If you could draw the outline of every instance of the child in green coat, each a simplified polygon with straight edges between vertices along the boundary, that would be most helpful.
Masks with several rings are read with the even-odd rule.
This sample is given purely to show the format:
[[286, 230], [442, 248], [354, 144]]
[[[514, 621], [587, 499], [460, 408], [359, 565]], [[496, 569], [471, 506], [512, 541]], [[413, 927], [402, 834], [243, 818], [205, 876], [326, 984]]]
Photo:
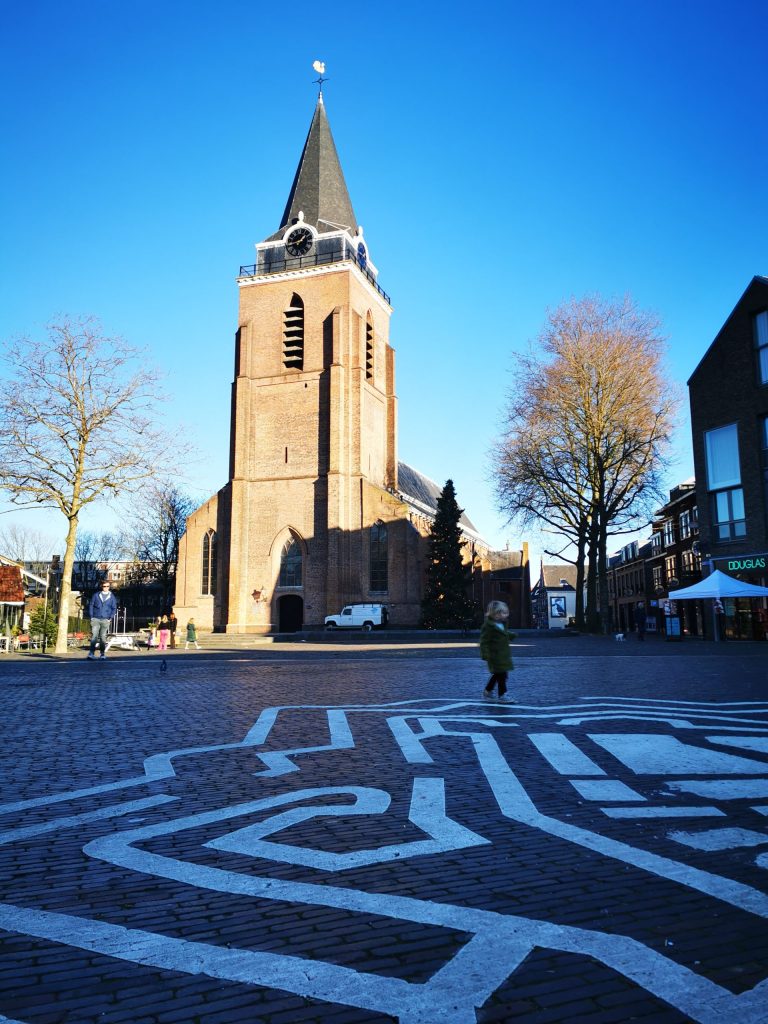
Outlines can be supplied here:
[[189, 648], [190, 643], [194, 643], [196, 649], [200, 649], [197, 637], [196, 625], [194, 619], [190, 619], [186, 628], [186, 637], [185, 650]]
[[487, 607], [485, 620], [480, 633], [480, 655], [487, 663], [491, 676], [483, 692], [483, 699], [492, 700], [494, 688], [498, 685], [498, 700], [507, 703], [516, 703], [506, 695], [508, 673], [513, 667], [510, 646], [516, 635], [506, 629], [506, 622], [509, 616], [508, 606], [502, 601], [491, 601]]

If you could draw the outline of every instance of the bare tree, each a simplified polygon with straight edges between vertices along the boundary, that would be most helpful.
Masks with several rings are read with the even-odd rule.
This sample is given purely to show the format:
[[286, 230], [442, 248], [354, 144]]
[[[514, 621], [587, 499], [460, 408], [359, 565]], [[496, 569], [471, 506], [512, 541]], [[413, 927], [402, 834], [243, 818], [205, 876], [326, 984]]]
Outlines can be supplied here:
[[13, 502], [23, 507], [56, 507], [68, 519], [55, 653], [66, 653], [71, 584], [79, 515], [87, 505], [134, 488], [162, 468], [171, 444], [156, 426], [159, 395], [155, 382], [156, 372], [140, 364], [140, 353], [128, 346], [122, 338], [104, 336], [97, 320], [89, 317], [80, 319], [64, 318], [48, 326], [46, 339], [40, 342], [26, 336], [13, 341], [4, 356], [14, 375], [0, 386], [0, 484], [10, 495]]
[[665, 465], [678, 399], [677, 388], [670, 383], [663, 368], [664, 343], [655, 317], [638, 309], [629, 297], [613, 303], [596, 296], [567, 302], [552, 313], [538, 341], [538, 351], [518, 360], [515, 392], [510, 398], [504, 444], [493, 454], [498, 505], [510, 520], [542, 523], [575, 546], [580, 592], [586, 556], [587, 624], [591, 630], [607, 626], [608, 604], [606, 565], [609, 534], [631, 531], [645, 524], [655, 504], [663, 498], [659, 476]]
[[[543, 532], [561, 538], [556, 550], [545, 547], [543, 553], [574, 564], [577, 570], [575, 615], [578, 626], [584, 625], [584, 602], [583, 591], [585, 560], [591, 516], [586, 475], [573, 437], [564, 425], [561, 415], [545, 401], [541, 401], [537, 416], [531, 417], [531, 406], [514, 401], [508, 411], [504, 445], [494, 451], [495, 487], [498, 507], [509, 521], [517, 521], [523, 528], [538, 526]], [[520, 388], [535, 380], [539, 369], [532, 360], [521, 357], [519, 368]]]
[[163, 607], [169, 610], [173, 602], [180, 540], [186, 529], [186, 521], [198, 505], [174, 483], [149, 481], [141, 490], [133, 518], [130, 545], [135, 561], [131, 572], [132, 582], [157, 582], [161, 585]]
[[46, 562], [50, 561], [59, 542], [50, 536], [38, 530], [20, 524], [12, 524], [0, 529], [0, 552], [10, 558], [20, 562]]
[[113, 532], [106, 531], [99, 533], [90, 531], [80, 530], [76, 539], [74, 564], [77, 566], [83, 590], [86, 594], [96, 590], [106, 572], [105, 565], [123, 557], [125, 553], [125, 545], [122, 537]]

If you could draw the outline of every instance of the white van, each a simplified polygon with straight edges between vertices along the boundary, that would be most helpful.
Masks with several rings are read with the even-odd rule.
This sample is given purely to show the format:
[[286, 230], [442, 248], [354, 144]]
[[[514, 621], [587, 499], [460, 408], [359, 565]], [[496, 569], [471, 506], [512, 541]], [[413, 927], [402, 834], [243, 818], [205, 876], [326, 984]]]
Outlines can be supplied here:
[[331, 630], [337, 628], [359, 628], [365, 631], [369, 631], [376, 626], [386, 626], [388, 619], [388, 611], [386, 605], [380, 604], [354, 604], [345, 606], [340, 613], [328, 616], [324, 620], [326, 629]]

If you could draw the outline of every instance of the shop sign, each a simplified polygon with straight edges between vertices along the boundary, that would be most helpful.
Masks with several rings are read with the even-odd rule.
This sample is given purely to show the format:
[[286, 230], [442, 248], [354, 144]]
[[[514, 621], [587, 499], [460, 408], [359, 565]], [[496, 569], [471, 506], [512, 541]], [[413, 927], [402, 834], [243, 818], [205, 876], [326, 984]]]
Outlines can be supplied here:
[[728, 560], [727, 566], [729, 572], [752, 569], [766, 569], [766, 559], [763, 557], [754, 557], [756, 558], [734, 559]]

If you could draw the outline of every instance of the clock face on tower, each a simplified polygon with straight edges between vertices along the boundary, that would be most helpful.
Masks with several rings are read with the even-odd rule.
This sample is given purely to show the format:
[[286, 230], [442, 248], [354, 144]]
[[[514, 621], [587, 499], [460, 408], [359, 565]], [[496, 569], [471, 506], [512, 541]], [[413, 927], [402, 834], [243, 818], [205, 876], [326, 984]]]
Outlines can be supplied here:
[[292, 231], [288, 236], [285, 243], [288, 254], [294, 257], [305, 256], [310, 250], [313, 243], [313, 236], [311, 231], [305, 227], [299, 227]]

